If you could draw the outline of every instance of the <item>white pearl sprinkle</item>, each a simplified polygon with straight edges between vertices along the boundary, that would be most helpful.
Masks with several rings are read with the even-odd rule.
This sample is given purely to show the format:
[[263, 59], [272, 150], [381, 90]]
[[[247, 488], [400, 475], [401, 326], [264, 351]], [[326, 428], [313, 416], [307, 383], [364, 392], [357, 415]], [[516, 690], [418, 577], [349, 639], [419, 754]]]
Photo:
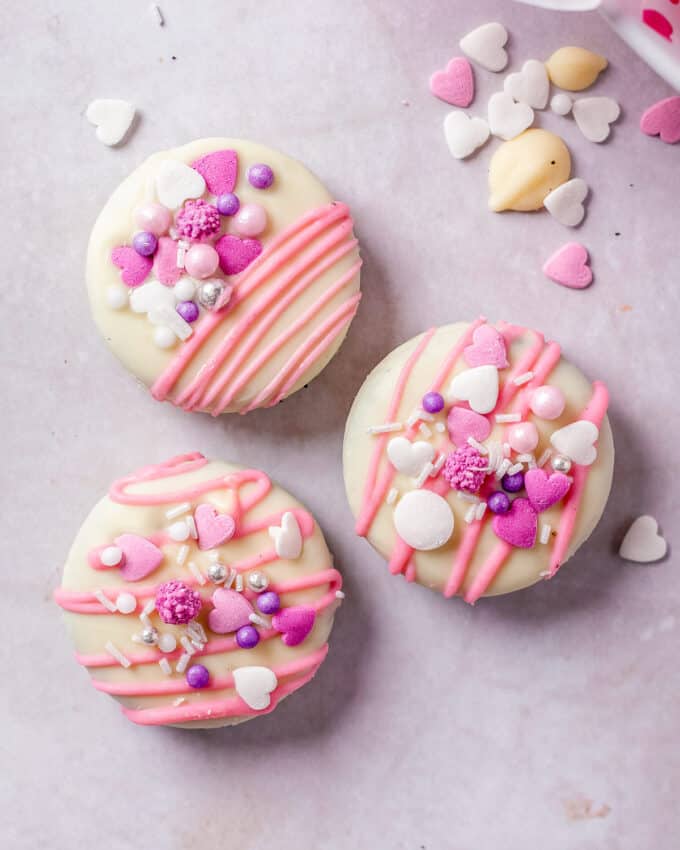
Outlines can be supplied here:
[[116, 599], [116, 607], [119, 612], [123, 614], [129, 614], [135, 611], [137, 605], [137, 601], [134, 595], [128, 592], [121, 592]]
[[175, 541], [180, 542], [187, 540], [190, 534], [190, 530], [188, 524], [183, 520], [181, 520], [172, 524], [168, 529], [169, 536]]
[[183, 276], [174, 286], [174, 292], [175, 296], [178, 301], [187, 301], [193, 299], [196, 289], [195, 283], [189, 276]]
[[102, 550], [100, 554], [100, 561], [104, 566], [113, 567], [117, 565], [121, 562], [123, 555], [122, 550], [116, 546], [109, 546]]
[[158, 647], [162, 652], [167, 653], [173, 652], [176, 649], [177, 643], [176, 639], [172, 633], [165, 633], [160, 635], [158, 642]]
[[177, 338], [171, 329], [165, 326], [159, 326], [154, 329], [153, 338], [154, 342], [159, 348], [166, 349], [173, 347], [177, 340]]
[[557, 114], [565, 117], [572, 109], [573, 101], [569, 95], [562, 93], [558, 93], [553, 96], [550, 102], [551, 110]]
[[128, 304], [128, 291], [126, 287], [116, 284], [108, 287], [106, 291], [106, 299], [109, 307], [115, 310], [120, 310]]

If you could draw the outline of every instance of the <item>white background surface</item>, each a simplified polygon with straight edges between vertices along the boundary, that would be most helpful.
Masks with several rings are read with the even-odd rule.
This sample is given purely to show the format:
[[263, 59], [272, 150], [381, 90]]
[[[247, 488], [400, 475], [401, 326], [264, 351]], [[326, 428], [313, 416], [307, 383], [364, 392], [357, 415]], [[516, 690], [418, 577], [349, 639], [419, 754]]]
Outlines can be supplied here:
[[[636, 126], [643, 108], [672, 92], [593, 15], [559, 15], [505, 2], [346, 0], [162, 2], [167, 26], [158, 27], [146, 2], [4, 1], [0, 10], [2, 217], [5, 274], [2, 295], [3, 568], [2, 623], [4, 670], [0, 830], [7, 848], [222, 848], [403, 848], [407, 850], [645, 850], [670, 848], [680, 828], [677, 794], [680, 781], [678, 654], [680, 583], [676, 557], [650, 568], [623, 564], [615, 547], [629, 519], [641, 512], [655, 513], [672, 542], [679, 505], [677, 475], [678, 246], [680, 149], [643, 136]], [[341, 436], [348, 407], [367, 371], [396, 344], [429, 326], [480, 314], [536, 326], [560, 341], [571, 360], [611, 386], [611, 417], [618, 453], [613, 498], [592, 540], [553, 582], [472, 608], [389, 577], [382, 560], [354, 534], [340, 479]], [[235, 729], [201, 733], [134, 727], [112, 702], [94, 691], [75, 662], [52, 595], [68, 547], [83, 517], [116, 476], [173, 454], [193, 450], [263, 468], [310, 505], [324, 529], [346, 580], [347, 600], [339, 615], [329, 658], [314, 682], [268, 717]], [[306, 162], [353, 211], [365, 261], [363, 303], [340, 355], [311, 386], [276, 409], [214, 420], [155, 403], [113, 359], [90, 322], [82, 273], [88, 232], [102, 204], [122, 177], [152, 151], [206, 135], [240, 135], [278, 147]], [[542, 112], [539, 124], [560, 131], [573, 152], [574, 171], [593, 187], [586, 222], [576, 235], [591, 251], [596, 283], [584, 293], [562, 290], [541, 276], [545, 258], [573, 235], [544, 214], [494, 214], [486, 212], [486, 170], [493, 143], [465, 164], [450, 159], [440, 129], [448, 108], [427, 93], [428, 75], [457, 53], [457, 39], [474, 26], [497, 18], [511, 30], [511, 69], [572, 42], [607, 54], [612, 65], [593, 91], [620, 98], [624, 115], [603, 147], [586, 143], [572, 121]], [[94, 97], [129, 98], [142, 114], [129, 143], [117, 151], [102, 147], [82, 115]], [[478, 70], [475, 115], [503, 78]], [[584, 799], [611, 807], [605, 818], [575, 819]]]

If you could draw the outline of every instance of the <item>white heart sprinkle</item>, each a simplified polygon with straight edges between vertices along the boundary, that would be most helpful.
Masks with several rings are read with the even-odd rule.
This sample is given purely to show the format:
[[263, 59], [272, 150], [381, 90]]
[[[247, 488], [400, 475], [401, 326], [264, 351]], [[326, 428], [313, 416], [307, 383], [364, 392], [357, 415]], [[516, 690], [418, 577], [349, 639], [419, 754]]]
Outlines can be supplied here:
[[168, 327], [179, 339], [184, 341], [192, 335], [193, 331], [191, 325], [184, 320], [177, 312], [176, 309], [165, 306], [161, 306], [148, 311], [148, 318], [151, 323], [155, 325], [162, 325]]
[[489, 413], [495, 408], [498, 397], [499, 388], [498, 369], [492, 365], [483, 365], [478, 367], [465, 370], [454, 377], [450, 385], [450, 394], [456, 399], [468, 402], [472, 410], [481, 414]]
[[133, 105], [123, 100], [115, 99], [96, 99], [89, 104], [86, 111], [86, 117], [89, 122], [97, 127], [96, 136], [98, 140], [109, 146], [114, 146], [120, 143], [125, 137], [134, 121], [135, 109]]
[[592, 142], [600, 143], [606, 140], [610, 133], [610, 124], [617, 120], [620, 114], [619, 104], [613, 99], [608, 97], [591, 97], [575, 100], [572, 110], [574, 118], [583, 135]]
[[534, 118], [534, 113], [531, 107], [523, 103], [517, 103], [513, 100], [512, 96], [505, 92], [498, 92], [491, 96], [488, 105], [488, 121], [491, 133], [507, 141], [514, 138], [532, 125]]
[[444, 132], [447, 145], [452, 156], [457, 159], [463, 159], [470, 155], [487, 141], [490, 132], [487, 122], [480, 118], [476, 117], [471, 118], [464, 112], [457, 110], [449, 113], [444, 120]]
[[273, 539], [275, 551], [279, 558], [291, 560], [298, 558], [302, 551], [302, 537], [298, 522], [295, 516], [292, 512], [285, 512], [282, 517], [281, 522], [281, 526], [270, 526], [268, 530], [269, 535]]
[[520, 72], [509, 74], [504, 80], [504, 91], [509, 94], [517, 101], [525, 104], [535, 109], [544, 109], [547, 105], [550, 89], [550, 84], [545, 65], [540, 61], [533, 59], [529, 59], [524, 64]]
[[625, 535], [619, 550], [619, 554], [623, 559], [640, 563], [647, 563], [660, 560], [667, 554], [667, 542], [658, 531], [658, 524], [655, 518], [649, 515], [643, 515], [634, 520]]
[[447, 501], [441, 496], [429, 490], [422, 489], [408, 492], [402, 497], [394, 511], [393, 517], [395, 529], [400, 538], [409, 546], [415, 550], [426, 551], [438, 548], [446, 543], [451, 537], [454, 527], [454, 515]]
[[184, 163], [177, 160], [167, 159], [162, 162], [156, 176], [156, 190], [159, 202], [170, 209], [178, 209], [185, 200], [199, 198], [206, 190], [205, 180], [197, 171]]
[[498, 72], [503, 70], [506, 66], [508, 61], [508, 55], [504, 47], [508, 39], [508, 33], [504, 26], [497, 22], [490, 22], [476, 28], [461, 39], [459, 45], [462, 51], [471, 59], [490, 71]]
[[387, 448], [387, 455], [393, 466], [401, 473], [417, 478], [427, 463], [432, 461], [435, 455], [435, 447], [424, 441], [418, 441], [412, 444], [406, 437], [395, 437], [389, 441]]
[[552, 98], [550, 102], [550, 107], [553, 112], [561, 116], [566, 116], [571, 110], [573, 105], [573, 101], [571, 97], [565, 93], [557, 93]]
[[145, 313], [165, 307], [174, 310], [175, 304], [175, 296], [172, 288], [165, 286], [155, 279], [133, 289], [130, 294], [129, 300], [131, 309], [137, 313]]
[[588, 193], [588, 186], [581, 178], [573, 178], [555, 189], [547, 195], [544, 201], [544, 206], [555, 219], [565, 226], [575, 227], [582, 221], [585, 215], [585, 208], [583, 203]]
[[587, 466], [592, 464], [597, 456], [597, 450], [594, 444], [599, 436], [599, 430], [595, 424], [587, 420], [578, 420], [554, 432], [550, 439], [552, 445], [559, 453], [565, 455], [576, 464]]
[[235, 690], [244, 702], [253, 710], [261, 710], [266, 708], [270, 705], [271, 699], [270, 694], [277, 688], [278, 681], [274, 672], [269, 668], [262, 666], [247, 666], [235, 669], [233, 673]]

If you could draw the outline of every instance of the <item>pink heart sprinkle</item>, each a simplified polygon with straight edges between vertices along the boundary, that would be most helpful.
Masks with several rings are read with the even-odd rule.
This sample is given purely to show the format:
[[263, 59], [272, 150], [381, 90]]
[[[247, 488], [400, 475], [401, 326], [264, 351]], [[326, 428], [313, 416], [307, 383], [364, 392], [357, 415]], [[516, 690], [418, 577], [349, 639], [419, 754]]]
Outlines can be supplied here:
[[158, 279], [163, 284], [167, 286], [173, 286], [178, 281], [182, 274], [182, 269], [177, 267], [177, 242], [169, 237], [161, 237], [158, 241], [158, 245], [153, 265], [155, 274]]
[[673, 27], [670, 21], [658, 10], [646, 8], [642, 12], [642, 19], [645, 24], [670, 42], [673, 32]]
[[680, 141], [680, 96], [674, 96], [662, 100], [652, 105], [642, 115], [640, 125], [641, 131], [650, 136], [659, 135], [662, 141], [668, 144], [673, 144]]
[[119, 547], [123, 553], [124, 557], [120, 572], [123, 579], [134, 582], [143, 579], [157, 568], [163, 560], [163, 552], [154, 544], [146, 538], [138, 535], [125, 533], [114, 539], [115, 545]]
[[534, 546], [537, 533], [537, 513], [528, 500], [523, 498], [517, 498], [512, 503], [509, 511], [504, 514], [496, 514], [493, 519], [493, 530], [500, 539], [518, 548], [530, 548]]
[[114, 265], [121, 269], [121, 278], [124, 283], [131, 287], [135, 287], [143, 283], [151, 270], [153, 264], [151, 259], [141, 255], [130, 246], [120, 246], [113, 249], [111, 254], [111, 258]]
[[575, 289], [581, 289], [590, 285], [593, 278], [592, 271], [588, 264], [588, 253], [584, 246], [575, 242], [571, 242], [564, 245], [547, 260], [543, 267], [544, 274], [552, 280], [561, 285]]
[[448, 62], [445, 70], [438, 70], [430, 77], [430, 90], [435, 96], [452, 105], [465, 108], [470, 105], [474, 97], [474, 80], [472, 68], [467, 59], [460, 57], [455, 57]]
[[238, 156], [236, 151], [227, 149], [213, 152], [198, 159], [191, 166], [204, 178], [209, 192], [217, 196], [232, 192], [236, 184], [238, 168]]
[[472, 437], [479, 442], [483, 442], [489, 435], [491, 431], [491, 424], [486, 417], [465, 407], [453, 406], [450, 411], [447, 418], [447, 424], [449, 436], [453, 444], [458, 447], [467, 445], [468, 437]]
[[300, 644], [307, 636], [313, 627], [315, 619], [315, 609], [303, 606], [294, 606], [283, 609], [272, 617], [272, 627], [282, 634], [282, 642], [291, 647]]
[[473, 342], [464, 349], [464, 358], [471, 367], [486, 365], [492, 365], [499, 369], [507, 368], [508, 364], [505, 340], [500, 332], [491, 325], [482, 324], [473, 333]]
[[529, 501], [536, 511], [541, 512], [546, 510], [561, 500], [570, 489], [571, 483], [568, 477], [562, 473], [556, 472], [549, 476], [543, 469], [536, 468], [526, 471], [524, 479], [524, 484]]
[[231, 589], [219, 588], [212, 595], [213, 610], [209, 613], [208, 619], [209, 629], [218, 634], [225, 634], [234, 632], [250, 623], [250, 614], [254, 613], [253, 605], [240, 593]]
[[250, 238], [242, 239], [230, 234], [221, 237], [215, 245], [220, 261], [220, 266], [225, 275], [233, 275], [238, 274], [247, 268], [250, 264], [262, 252], [262, 246], [259, 240]]
[[206, 550], [214, 548], [226, 542], [232, 538], [235, 532], [235, 522], [232, 516], [228, 514], [219, 514], [211, 504], [201, 504], [195, 509], [194, 518], [198, 535], [198, 545], [201, 550]]

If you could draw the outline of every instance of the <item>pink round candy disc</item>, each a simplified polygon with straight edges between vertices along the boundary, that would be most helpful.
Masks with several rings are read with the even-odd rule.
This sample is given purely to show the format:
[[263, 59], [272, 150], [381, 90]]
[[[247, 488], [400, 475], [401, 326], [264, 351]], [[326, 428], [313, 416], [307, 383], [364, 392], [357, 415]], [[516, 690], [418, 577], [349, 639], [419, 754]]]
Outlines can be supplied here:
[[219, 256], [217, 252], [211, 245], [205, 244], [196, 244], [190, 248], [185, 257], [185, 268], [187, 272], [191, 277], [199, 279], [205, 279], [213, 275], [216, 271], [219, 264]]
[[240, 235], [248, 237], [253, 237], [258, 235], [264, 231], [267, 225], [267, 214], [264, 208], [258, 204], [245, 204], [240, 209], [234, 219], [235, 228]]
[[537, 428], [533, 422], [523, 422], [512, 425], [508, 430], [507, 435], [507, 440], [511, 448], [518, 453], [528, 453], [533, 451], [538, 444], [539, 437]]
[[552, 420], [558, 418], [563, 412], [565, 405], [565, 398], [563, 392], [558, 387], [549, 385], [544, 385], [539, 387], [532, 393], [530, 401], [530, 407], [533, 413], [540, 418], [548, 420]]
[[170, 226], [172, 219], [172, 215], [170, 210], [164, 206], [158, 203], [150, 203], [136, 209], [134, 215], [135, 224], [140, 230], [150, 232], [156, 236], [160, 236], [166, 233]]

